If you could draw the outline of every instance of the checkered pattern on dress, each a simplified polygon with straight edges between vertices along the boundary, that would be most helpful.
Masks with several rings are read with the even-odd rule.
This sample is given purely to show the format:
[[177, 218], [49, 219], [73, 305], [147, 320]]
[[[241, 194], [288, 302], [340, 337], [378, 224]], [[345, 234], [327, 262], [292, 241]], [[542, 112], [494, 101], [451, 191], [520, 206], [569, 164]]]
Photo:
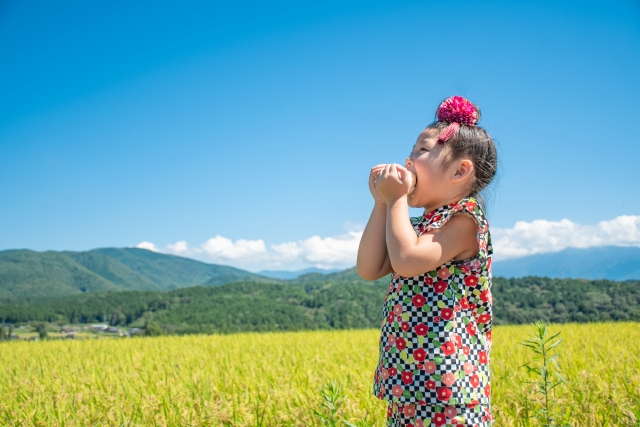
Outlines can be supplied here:
[[398, 404], [416, 403], [429, 406], [444, 405], [459, 407], [490, 406], [489, 356], [491, 343], [491, 257], [493, 252], [487, 220], [481, 207], [475, 199], [468, 197], [419, 217], [410, 219], [418, 236], [445, 225], [457, 212], [470, 213], [477, 221], [479, 250], [475, 257], [461, 261], [449, 261], [436, 269], [414, 277], [403, 277], [394, 273], [383, 308], [383, 319], [380, 343], [380, 356], [375, 375], [374, 395]]
[[429, 406], [417, 404], [400, 404], [389, 402], [387, 410], [387, 427], [439, 427], [443, 426], [466, 427], [487, 427], [491, 426], [492, 416], [489, 406], [464, 407], [445, 406], [443, 405]]

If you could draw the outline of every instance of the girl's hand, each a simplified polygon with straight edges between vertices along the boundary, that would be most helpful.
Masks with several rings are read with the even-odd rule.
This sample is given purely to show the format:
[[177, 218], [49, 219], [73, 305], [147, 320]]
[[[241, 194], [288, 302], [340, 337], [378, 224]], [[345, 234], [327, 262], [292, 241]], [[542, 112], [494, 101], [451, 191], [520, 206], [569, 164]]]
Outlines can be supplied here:
[[412, 181], [409, 176], [410, 172], [403, 167], [397, 164], [388, 164], [379, 172], [375, 180], [375, 187], [377, 191], [386, 203], [399, 199], [402, 197], [406, 197], [411, 190], [411, 185]]
[[385, 204], [386, 203], [384, 199], [379, 193], [376, 187], [376, 179], [380, 173], [386, 165], [382, 164], [373, 167], [370, 172], [369, 181], [369, 188], [372, 195], [374, 199], [375, 203]]

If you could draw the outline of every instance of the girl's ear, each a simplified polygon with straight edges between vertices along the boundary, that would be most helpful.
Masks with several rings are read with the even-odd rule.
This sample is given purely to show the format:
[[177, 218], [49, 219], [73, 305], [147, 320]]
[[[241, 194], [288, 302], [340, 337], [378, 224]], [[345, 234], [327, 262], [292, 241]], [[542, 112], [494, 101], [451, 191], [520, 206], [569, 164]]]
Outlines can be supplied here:
[[463, 159], [459, 161], [457, 166], [452, 177], [454, 181], [460, 181], [465, 180], [472, 176], [474, 167], [473, 162], [469, 159]]

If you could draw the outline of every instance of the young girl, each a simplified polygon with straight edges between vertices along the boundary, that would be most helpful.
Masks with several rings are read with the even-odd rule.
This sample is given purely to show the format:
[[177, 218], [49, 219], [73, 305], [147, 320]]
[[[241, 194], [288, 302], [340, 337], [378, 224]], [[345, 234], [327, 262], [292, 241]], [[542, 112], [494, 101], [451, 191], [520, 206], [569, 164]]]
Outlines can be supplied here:
[[[441, 103], [436, 114], [437, 120], [420, 133], [404, 167], [395, 164], [379, 165], [371, 169], [369, 185], [375, 204], [359, 246], [356, 269], [364, 279], [375, 280], [392, 273], [393, 277], [384, 303], [379, 362], [375, 374], [374, 393], [378, 398], [388, 400], [387, 426], [489, 426], [491, 422], [489, 363], [492, 312], [491, 279], [492, 246], [487, 222], [478, 195], [493, 179], [497, 166], [497, 155], [493, 139], [477, 124], [481, 110], [464, 98], [455, 95]], [[408, 206], [425, 208], [423, 216], [407, 219]]]

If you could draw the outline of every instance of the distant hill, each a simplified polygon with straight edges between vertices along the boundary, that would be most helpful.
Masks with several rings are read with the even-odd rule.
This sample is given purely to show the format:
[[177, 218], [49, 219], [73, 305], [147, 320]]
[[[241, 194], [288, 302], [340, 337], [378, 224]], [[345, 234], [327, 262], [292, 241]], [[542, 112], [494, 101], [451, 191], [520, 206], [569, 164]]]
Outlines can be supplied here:
[[583, 249], [569, 248], [559, 252], [540, 254], [515, 259], [493, 262], [493, 276], [512, 277], [539, 276], [543, 277], [558, 278], [606, 279], [619, 281], [640, 279], [640, 247], [623, 247], [606, 246]]
[[[0, 321], [19, 323], [38, 321], [69, 323], [107, 322], [120, 327], [144, 327], [151, 322], [158, 324], [168, 333], [196, 333], [316, 329], [379, 328], [383, 302], [388, 289], [388, 276], [372, 283], [352, 277], [353, 269], [347, 274], [327, 279], [330, 275], [307, 275], [304, 280], [292, 281], [282, 284], [240, 282], [212, 287], [195, 286], [167, 292], [151, 291], [128, 291], [96, 293], [47, 299], [27, 304], [0, 305]], [[640, 321], [640, 281], [615, 282], [606, 280], [560, 279], [527, 277], [520, 279], [495, 278], [493, 284], [494, 317], [495, 324], [530, 323], [539, 319], [549, 322]]]
[[161, 254], [138, 248], [105, 248], [82, 252], [36, 252], [28, 250], [14, 250], [0, 251], [0, 301], [7, 303], [86, 293], [129, 290], [148, 290], [165, 291], [198, 285], [215, 286], [241, 280], [249, 280], [255, 282], [275, 282], [276, 280], [231, 267], [205, 263], [177, 256]]
[[280, 271], [274, 270], [263, 270], [258, 272], [258, 274], [267, 277], [282, 279], [294, 279], [306, 274], [316, 273], [321, 274], [327, 274], [334, 273], [340, 271], [339, 269], [325, 270], [317, 268], [312, 268], [305, 269], [293, 271], [288, 271], [284, 270]]

